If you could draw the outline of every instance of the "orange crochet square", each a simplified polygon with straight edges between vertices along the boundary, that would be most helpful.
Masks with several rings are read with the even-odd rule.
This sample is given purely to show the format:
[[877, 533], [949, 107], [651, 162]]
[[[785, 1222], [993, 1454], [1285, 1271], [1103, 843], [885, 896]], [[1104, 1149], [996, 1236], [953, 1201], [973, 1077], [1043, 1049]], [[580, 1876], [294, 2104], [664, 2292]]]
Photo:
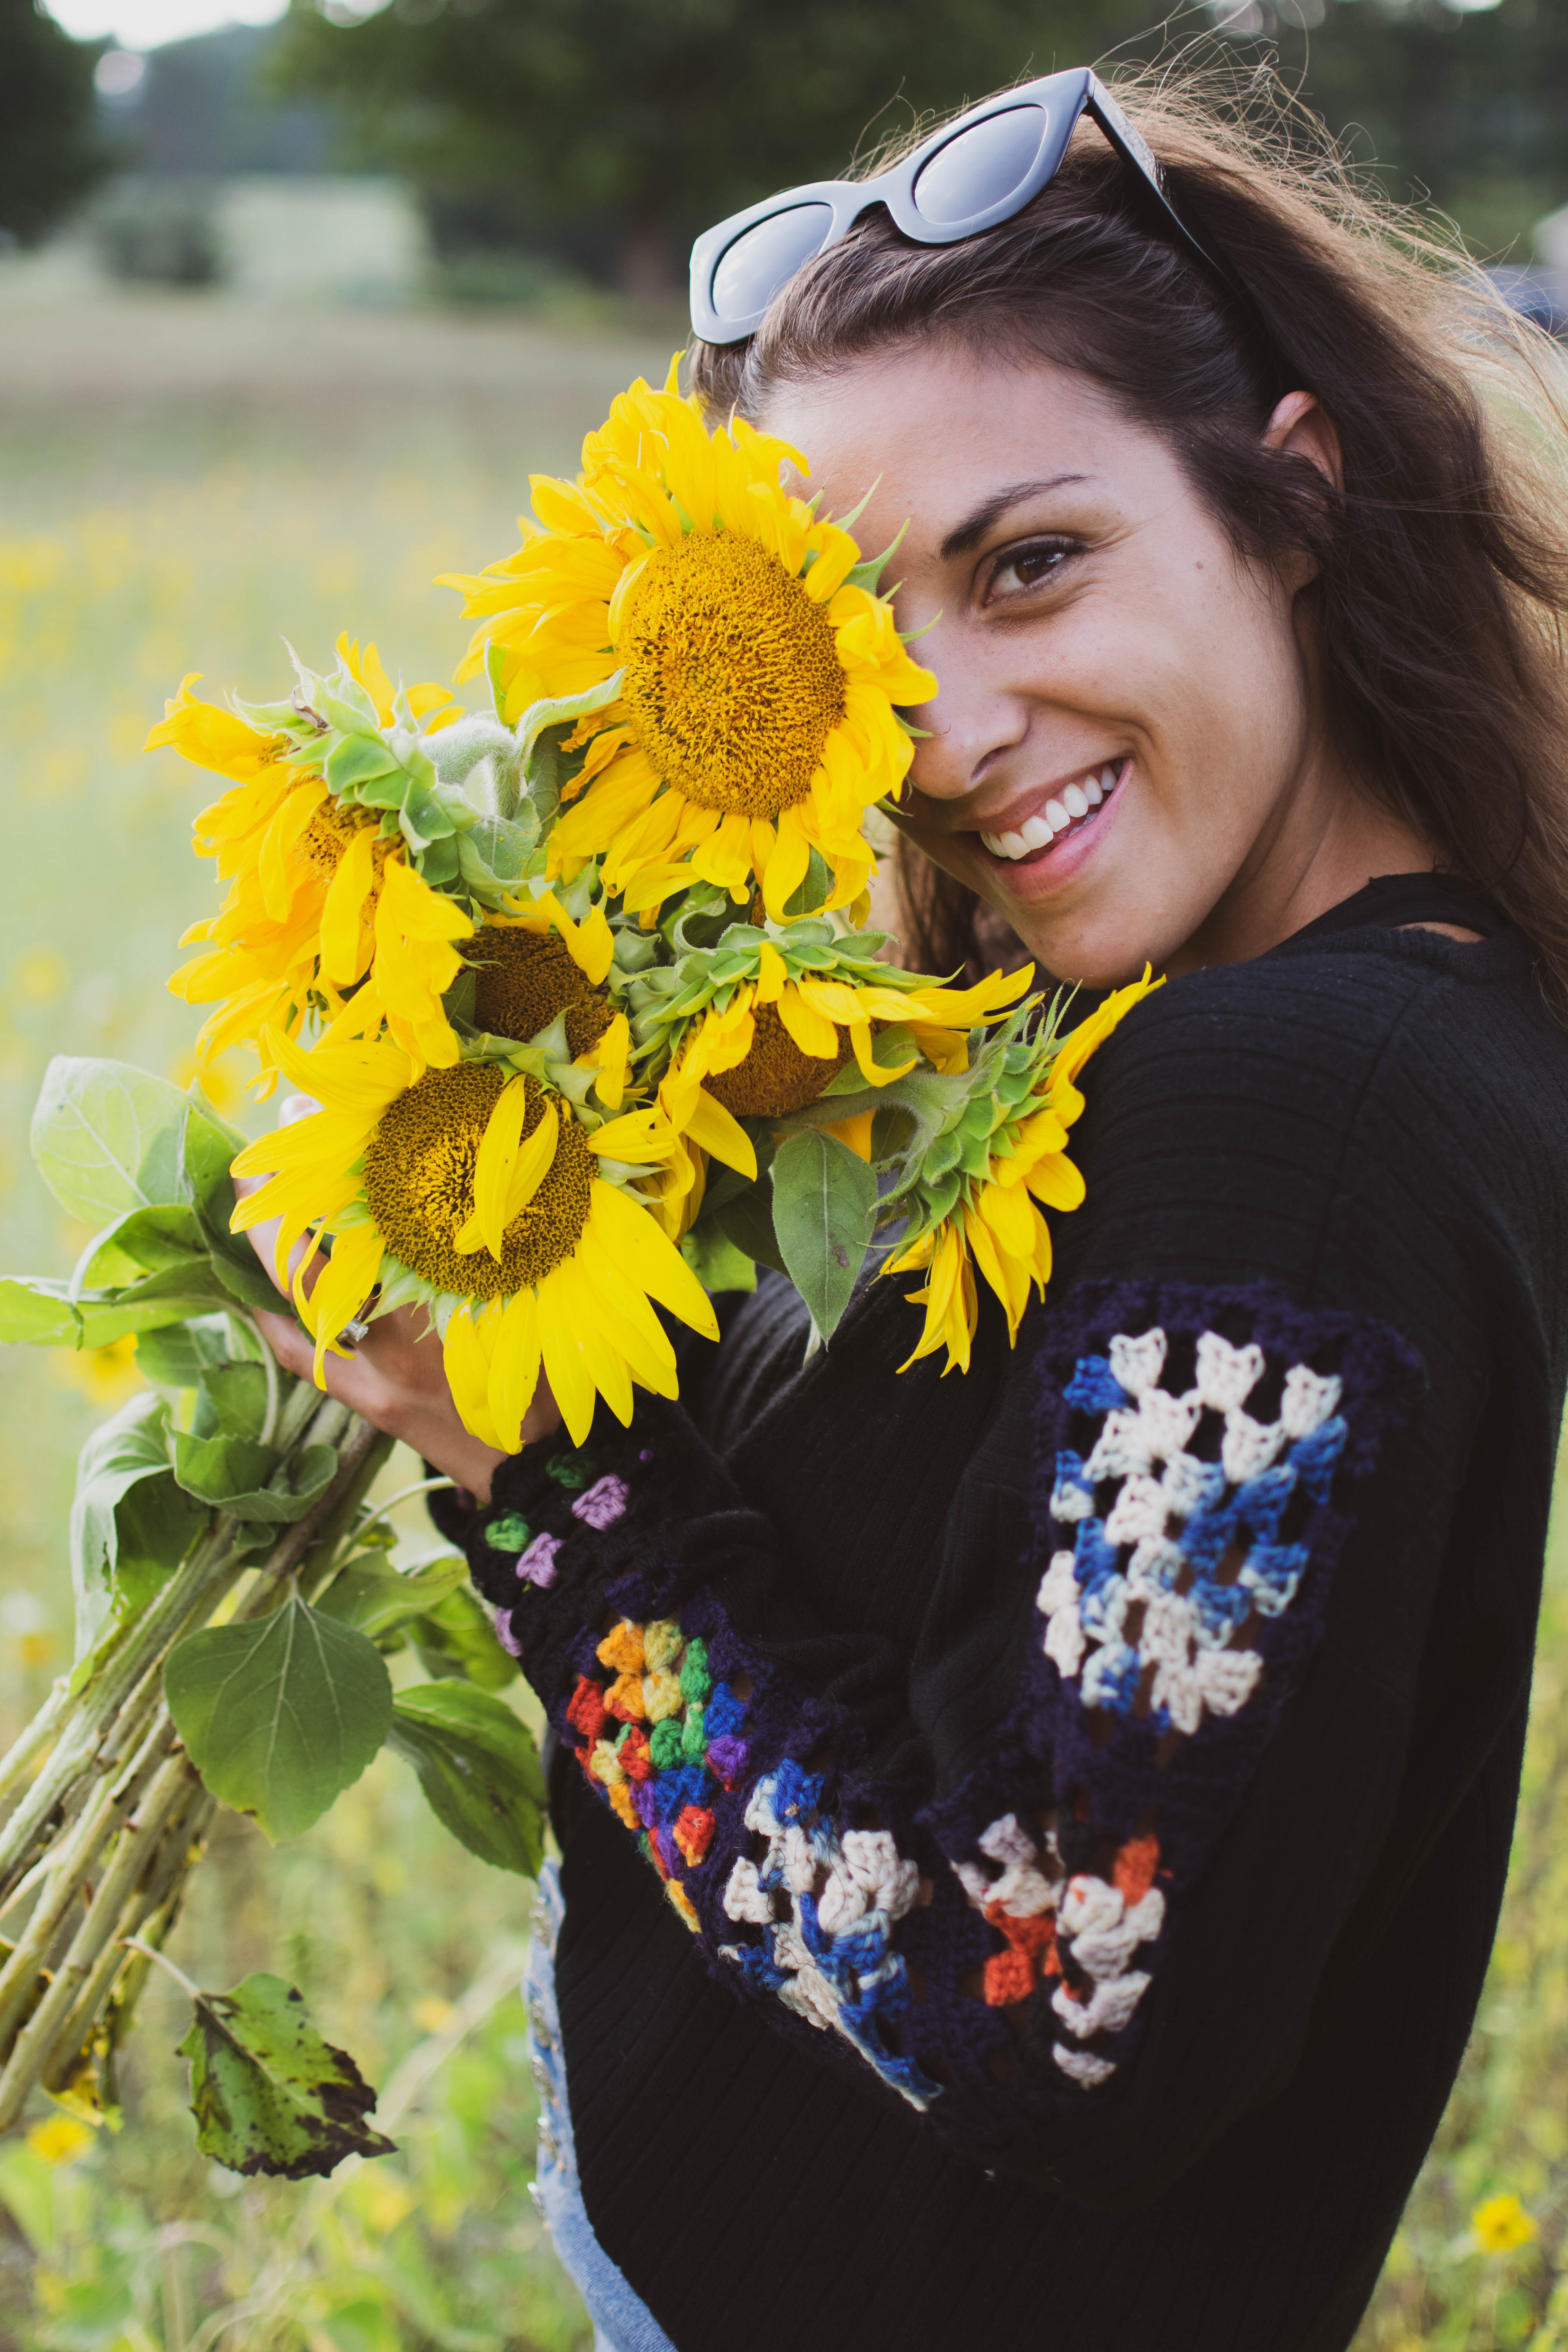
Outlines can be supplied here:
[[605, 1694], [605, 1702], [609, 1713], [624, 1723], [639, 1723], [645, 1719], [646, 1711], [644, 1704], [641, 1674], [629, 1671], [620, 1675]]
[[630, 1729], [617, 1748], [617, 1760], [630, 1780], [637, 1781], [646, 1780], [653, 1776], [655, 1768], [650, 1752], [647, 1734], [639, 1725]]
[[566, 1719], [591, 1745], [603, 1735], [610, 1719], [605, 1708], [601, 1686], [585, 1676], [580, 1676], [566, 1710]]
[[1111, 1882], [1122, 1894], [1129, 1908], [1140, 1902], [1152, 1887], [1160, 1859], [1160, 1850], [1157, 1839], [1152, 1834], [1126, 1842], [1118, 1852], [1111, 1872]]
[[1009, 1950], [987, 1958], [984, 1970], [984, 1999], [989, 2006], [1005, 2006], [1029, 1999], [1040, 1979], [1061, 1972], [1056, 1948], [1055, 1916], [1046, 1913], [1016, 1917], [994, 1903], [986, 1907], [984, 1916], [1007, 1938]]
[[702, 1861], [714, 1835], [716, 1824], [714, 1816], [710, 1809], [689, 1805], [682, 1809], [673, 1826], [674, 1841], [689, 1865], [695, 1866]]

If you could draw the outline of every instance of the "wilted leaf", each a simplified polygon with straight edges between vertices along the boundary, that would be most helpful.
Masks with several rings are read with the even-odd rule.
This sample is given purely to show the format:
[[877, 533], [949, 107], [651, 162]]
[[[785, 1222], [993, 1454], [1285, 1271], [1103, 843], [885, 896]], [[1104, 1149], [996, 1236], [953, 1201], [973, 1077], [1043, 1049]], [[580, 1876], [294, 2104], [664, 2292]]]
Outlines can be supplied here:
[[785, 1269], [806, 1302], [820, 1334], [828, 1338], [847, 1307], [868, 1242], [877, 1200], [876, 1179], [868, 1164], [836, 1138], [814, 1129], [788, 1136], [773, 1161], [773, 1223]]
[[190, 2061], [192, 2101], [200, 2150], [235, 2172], [295, 2179], [329, 2174], [345, 2156], [395, 2153], [395, 2145], [367, 2123], [377, 2099], [349, 2053], [327, 2043], [315, 2030], [300, 1992], [270, 1973], [248, 1976], [229, 1994], [199, 1994], [194, 2021], [177, 2051]]
[[531, 1733], [502, 1700], [463, 1682], [445, 1681], [405, 1691], [396, 1697], [389, 1745], [416, 1769], [426, 1801], [444, 1825], [470, 1851], [495, 1866], [533, 1877], [541, 1867], [546, 1789]]
[[56, 1056], [46, 1072], [31, 1129], [32, 1153], [42, 1175], [66, 1213], [97, 1228], [135, 1208], [180, 1202], [182, 1196], [181, 1141], [190, 1100], [178, 1087], [129, 1066], [108, 1059]]
[[273, 1843], [299, 1835], [326, 1811], [342, 1790], [358, 1779], [386, 1738], [392, 1717], [392, 1689], [385, 1664], [367, 1637], [291, 1597], [265, 1619], [203, 1629], [174, 1646], [164, 1667], [164, 1695], [186, 1750], [210, 1792], [237, 1810], [252, 1814]]
[[374, 1640], [429, 1612], [463, 1585], [468, 1573], [466, 1561], [458, 1556], [405, 1573], [374, 1555], [347, 1564], [315, 1606]]

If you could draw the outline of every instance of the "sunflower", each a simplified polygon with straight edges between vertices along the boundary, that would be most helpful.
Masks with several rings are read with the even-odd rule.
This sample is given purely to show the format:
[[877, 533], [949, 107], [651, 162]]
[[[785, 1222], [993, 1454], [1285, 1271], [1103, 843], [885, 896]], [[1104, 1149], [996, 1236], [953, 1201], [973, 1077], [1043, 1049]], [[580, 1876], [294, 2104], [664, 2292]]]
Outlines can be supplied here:
[[[171, 977], [169, 988], [189, 1003], [218, 1003], [198, 1036], [197, 1055], [204, 1064], [239, 1042], [250, 1043], [262, 1054], [264, 1094], [277, 1082], [265, 1044], [275, 1034], [295, 1034], [310, 1008], [340, 1022], [340, 1033], [374, 1034], [384, 1021], [397, 1042], [426, 1065], [450, 1063], [458, 1049], [439, 1002], [460, 967], [455, 945], [474, 929], [462, 909], [430, 887], [409, 863], [405, 842], [384, 832], [382, 812], [337, 798], [291, 709], [291, 726], [272, 732], [195, 698], [192, 673], [147, 738], [146, 750], [171, 746], [194, 763], [230, 778], [234, 787], [195, 819], [193, 845], [232, 886], [220, 914], [190, 927], [181, 942], [203, 948]], [[339, 638], [343, 670], [368, 696], [383, 728], [395, 724], [395, 696], [374, 647]], [[444, 688], [428, 684], [410, 689], [407, 705], [436, 730], [460, 714]]]
[[[676, 1356], [650, 1303], [656, 1301], [710, 1338], [718, 1332], [707, 1296], [633, 1185], [668, 1157], [676, 1141], [658, 1108], [638, 1109], [592, 1128], [534, 1075], [468, 1059], [424, 1070], [395, 1042], [322, 1044], [309, 1053], [279, 1035], [272, 1043], [278, 1064], [323, 1108], [251, 1144], [235, 1161], [235, 1172], [271, 1178], [235, 1210], [236, 1231], [279, 1217], [279, 1272], [302, 1234], [312, 1241], [295, 1279], [295, 1301], [316, 1342], [315, 1378], [350, 1318], [422, 1302], [443, 1337], [445, 1367], [464, 1424], [485, 1443], [513, 1452], [542, 1367], [574, 1443], [585, 1440], [599, 1394], [625, 1423], [630, 1422], [633, 1381], [668, 1397], [677, 1394]], [[308, 1297], [302, 1278], [329, 1235], [332, 1251]]]
[[580, 484], [532, 478], [533, 506], [544, 527], [510, 557], [478, 575], [447, 575], [479, 624], [459, 678], [486, 667], [501, 682], [507, 715], [621, 677], [618, 696], [583, 719], [562, 748], [586, 753], [549, 841], [550, 874], [571, 874], [586, 858], [604, 857], [604, 885], [633, 911], [650, 910], [699, 879], [713, 882], [744, 903], [757, 877], [769, 916], [779, 920], [819, 856], [824, 907], [848, 906], [865, 887], [873, 856], [860, 827], [868, 807], [900, 788], [913, 748], [896, 709], [931, 700], [937, 682], [905, 654], [889, 603], [865, 583], [880, 567], [862, 564], [854, 538], [780, 487], [781, 466], [806, 467], [799, 453], [738, 419], [710, 436], [694, 403], [639, 382], [616, 401], [604, 428], [585, 440]]
[[[825, 919], [805, 919], [782, 926], [731, 925], [713, 950], [687, 953], [674, 969], [629, 992], [641, 1002], [640, 1033], [659, 1042], [669, 1061], [659, 1086], [659, 1102], [680, 1134], [749, 1178], [757, 1172], [752, 1147], [737, 1122], [745, 1118], [778, 1120], [807, 1108], [854, 1064], [853, 1095], [886, 1088], [910, 1074], [921, 1057], [942, 1071], [966, 1067], [968, 1033], [992, 1020], [1028, 987], [1033, 967], [1012, 975], [993, 974], [973, 990], [956, 990], [879, 961], [882, 934], [836, 935]], [[844, 1140], [868, 1158], [871, 1111], [862, 1108], [843, 1122]]]
[[1033, 1287], [1042, 1297], [1052, 1265], [1050, 1232], [1040, 1207], [1076, 1210], [1086, 1195], [1082, 1176], [1067, 1154], [1068, 1130], [1085, 1106], [1076, 1080], [1088, 1058], [1133, 1005], [1158, 985], [1146, 971], [1143, 979], [1110, 994], [1095, 1013], [1062, 1038], [1049, 1025], [1033, 1039], [1026, 1032], [1035, 1007], [1026, 1005], [985, 1040], [941, 1126], [920, 1134], [905, 1171], [880, 1204], [883, 1219], [906, 1219], [902, 1245], [884, 1271], [925, 1270], [925, 1286], [908, 1295], [926, 1308], [922, 1335], [907, 1363], [947, 1347], [946, 1370], [968, 1368], [978, 1312], [976, 1267], [1003, 1306], [1012, 1344]]
[[549, 892], [522, 913], [491, 913], [463, 949], [463, 963], [476, 974], [470, 1023], [485, 1035], [525, 1044], [537, 1039], [562, 1020], [566, 1055], [580, 1067], [595, 1071], [595, 1090], [605, 1109], [618, 1110], [626, 1090], [630, 1038], [628, 1017], [616, 1006], [603, 984], [614, 956], [614, 938], [600, 901], [579, 925]]

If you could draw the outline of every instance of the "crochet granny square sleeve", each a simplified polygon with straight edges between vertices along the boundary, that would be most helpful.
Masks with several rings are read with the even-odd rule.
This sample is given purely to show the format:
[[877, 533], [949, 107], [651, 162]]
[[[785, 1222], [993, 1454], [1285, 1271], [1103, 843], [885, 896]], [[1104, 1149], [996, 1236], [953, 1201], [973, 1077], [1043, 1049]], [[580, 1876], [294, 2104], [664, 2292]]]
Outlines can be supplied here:
[[904, 1707], [901, 1748], [921, 1753], [925, 1730], [891, 1649], [869, 1636], [853, 1674], [813, 1675], [813, 1633], [779, 1539], [676, 1405], [640, 1399], [630, 1431], [595, 1429], [585, 1447], [533, 1447], [505, 1470], [469, 1538], [477, 1578], [594, 1796], [623, 1822], [715, 1972], [785, 2033], [841, 2052], [956, 2145], [981, 2158], [1039, 2171], [1137, 2072], [1143, 2041], [1163, 2032], [1179, 2056], [1199, 2025], [1163, 1988], [1185, 1938], [1205, 1946], [1206, 2035], [1231, 1972], [1276, 1965], [1277, 1931], [1300, 1937], [1290, 1906], [1219, 1941], [1203, 1913], [1213, 1863], [1319, 1650], [1340, 1556], [1411, 1361], [1385, 1329], [1342, 1314], [1304, 1314], [1276, 1292], [1152, 1285], [1085, 1286], [1038, 1323], [1032, 1603], [1011, 1662], [1012, 1706], [957, 1785], [878, 1778], [889, 1710]]

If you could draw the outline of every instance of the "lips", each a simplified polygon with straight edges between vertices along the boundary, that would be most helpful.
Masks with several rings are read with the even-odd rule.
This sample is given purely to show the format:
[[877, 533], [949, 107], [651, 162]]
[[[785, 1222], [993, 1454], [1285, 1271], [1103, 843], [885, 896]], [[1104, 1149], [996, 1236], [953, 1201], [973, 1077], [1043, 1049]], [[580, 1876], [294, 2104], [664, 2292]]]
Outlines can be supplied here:
[[992, 856], [1011, 863], [1032, 856], [1085, 825], [1114, 791], [1121, 778], [1125, 762], [1120, 760], [1086, 771], [1015, 831], [980, 833], [980, 840]]

